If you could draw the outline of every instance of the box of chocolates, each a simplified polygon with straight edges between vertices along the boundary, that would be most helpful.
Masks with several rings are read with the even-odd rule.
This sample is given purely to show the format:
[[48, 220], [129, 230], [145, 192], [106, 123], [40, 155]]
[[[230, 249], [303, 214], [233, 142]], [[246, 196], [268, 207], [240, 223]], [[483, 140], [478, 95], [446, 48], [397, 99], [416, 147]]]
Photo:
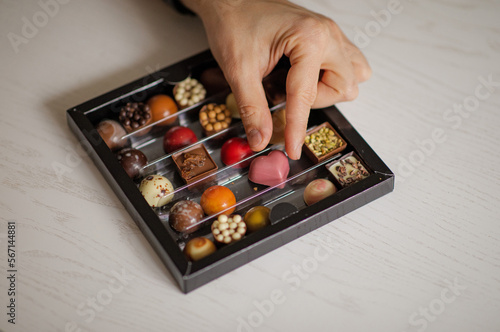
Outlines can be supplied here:
[[286, 107], [285, 79], [290, 64], [284, 57], [263, 82], [270, 109], [273, 114], [273, 140], [263, 151], [255, 152], [249, 148], [244, 129], [231, 91], [210, 51], [205, 51], [67, 110], [68, 123], [107, 181], [179, 284], [181, 290], [186, 293], [350, 212], [359, 207], [392, 191], [394, 187], [394, 175], [335, 106], [311, 111], [301, 160], [290, 160], [285, 152], [282, 138]]

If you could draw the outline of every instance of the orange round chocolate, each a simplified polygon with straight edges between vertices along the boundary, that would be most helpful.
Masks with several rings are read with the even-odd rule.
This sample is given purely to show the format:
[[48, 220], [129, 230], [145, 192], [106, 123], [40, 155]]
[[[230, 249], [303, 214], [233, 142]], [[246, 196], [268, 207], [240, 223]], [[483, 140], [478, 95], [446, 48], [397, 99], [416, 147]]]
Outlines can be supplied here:
[[217, 185], [215, 185], [205, 190], [201, 197], [200, 203], [206, 215], [213, 215], [220, 214], [231, 215], [235, 210], [236, 198], [232, 191], [226, 187]]
[[[166, 95], [160, 94], [154, 96], [149, 99], [147, 103], [151, 110], [153, 122], [155, 122], [165, 118], [172, 114], [177, 113], [178, 109], [177, 105], [173, 99]], [[175, 122], [177, 116], [173, 116], [157, 124], [161, 126], [169, 125]]]

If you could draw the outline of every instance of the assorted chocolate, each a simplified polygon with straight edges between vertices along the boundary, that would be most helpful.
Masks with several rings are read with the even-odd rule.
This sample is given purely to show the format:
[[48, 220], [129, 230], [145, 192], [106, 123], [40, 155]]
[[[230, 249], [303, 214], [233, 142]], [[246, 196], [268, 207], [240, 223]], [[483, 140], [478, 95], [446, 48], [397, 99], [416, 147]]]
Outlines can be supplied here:
[[240, 215], [233, 215], [228, 217], [227, 215], [222, 214], [212, 223], [211, 227], [212, 233], [215, 240], [220, 243], [229, 244], [233, 242], [241, 239], [245, 234], [247, 229], [245, 223]]
[[276, 186], [279, 188], [284, 188], [285, 184], [290, 168], [288, 158], [285, 153], [279, 150], [273, 150], [266, 156], [261, 156], [257, 157], [251, 162], [248, 175], [249, 180], [255, 183], [267, 186]]
[[[184, 121], [178, 110], [203, 102], [207, 94], [220, 92], [229, 87], [221, 72], [216, 72], [214, 68], [203, 71], [200, 81], [190, 77], [179, 83], [172, 90], [173, 98], [165, 94], [154, 95], [145, 102], [129, 102], [122, 107], [118, 115], [119, 122], [112, 120], [103, 120], [97, 126], [97, 130], [110, 149], [115, 150], [117, 159], [129, 177], [137, 180], [142, 175], [138, 188], [147, 203], [153, 208], [159, 208], [168, 215], [168, 223], [172, 229], [186, 237], [194, 236], [185, 244], [184, 252], [188, 260], [197, 261], [213, 253], [222, 245], [228, 245], [243, 238], [248, 233], [256, 232], [298, 212], [298, 207], [288, 202], [280, 202], [272, 207], [258, 205], [251, 207], [243, 216], [235, 213], [238, 203], [235, 194], [226, 186], [212, 185], [207, 188], [209, 182], [215, 180], [218, 166], [204, 144], [200, 143], [194, 130], [186, 126], [174, 125]], [[243, 176], [247, 171], [248, 180], [253, 184], [284, 189], [291, 169], [289, 159], [283, 151], [277, 149], [256, 158], [246, 139], [242, 137], [232, 137], [221, 143], [220, 160], [226, 169], [235, 168]], [[289, 182], [291, 188], [304, 188], [303, 199], [306, 206], [312, 205], [336, 193], [339, 189], [368, 177], [370, 173], [358, 158], [351, 153], [326, 165], [338, 186], [327, 179], [311, 177], [299, 182], [300, 177]], [[163, 151], [170, 155], [180, 177], [188, 185], [186, 189], [191, 192], [194, 183], [204, 189], [200, 197], [199, 190], [190, 195], [181, 194], [178, 201], [174, 201], [175, 190], [171, 181], [161, 174], [145, 175], [141, 174], [149, 162], [141, 150], [130, 147], [129, 133], [139, 137], [149, 132], [154, 125], [163, 132]], [[325, 161], [346, 148], [347, 144], [328, 121], [307, 132], [302, 149], [314, 163]], [[233, 118], [241, 118], [233, 93], [228, 93], [224, 104], [209, 103], [201, 106], [198, 114], [199, 124], [207, 137], [230, 127]], [[262, 81], [270, 105], [280, 104], [286, 100], [285, 88], [286, 72], [278, 72]], [[285, 107], [273, 112], [273, 133], [270, 144], [283, 144], [286, 121]], [[208, 230], [208, 223], [212, 232], [205, 237], [196, 235]], [[259, 187], [255, 186], [253, 191], [258, 192]], [[195, 130], [197, 124], [191, 124]], [[174, 184], [179, 182], [174, 178]]]
[[142, 168], [147, 165], [147, 158], [141, 150], [130, 148], [126, 148], [121, 150], [117, 154], [117, 158], [120, 163], [126, 172], [130, 176], [128, 177], [134, 178], [138, 177], [141, 173]]
[[213, 95], [217, 93], [221, 92], [229, 88], [229, 84], [228, 84], [222, 71], [219, 67], [211, 67], [206, 69], [201, 73], [200, 77], [200, 81], [206, 89], [208, 95]]
[[239, 137], [235, 137], [228, 140], [222, 145], [221, 150], [221, 161], [227, 166], [231, 166], [235, 168], [244, 168], [248, 166], [252, 161], [248, 158], [254, 155], [254, 151], [250, 147], [246, 139]]
[[337, 181], [342, 187], [346, 187], [350, 185], [366, 178], [370, 175], [369, 171], [364, 166], [359, 159], [357, 159], [352, 153], [343, 157], [339, 160], [326, 165], [327, 168]]
[[347, 144], [327, 121], [307, 133], [304, 141], [303, 150], [311, 160], [317, 163], [327, 159], [344, 150], [347, 146]]
[[200, 102], [204, 99], [206, 95], [206, 91], [203, 85], [197, 80], [193, 78], [187, 78], [179, 83], [173, 88], [174, 97], [177, 103], [181, 109], [189, 107], [195, 104]]
[[200, 228], [200, 221], [204, 218], [204, 213], [201, 205], [191, 200], [181, 200], [174, 204], [170, 210], [169, 219], [170, 224], [176, 231], [184, 233], [191, 233], [195, 231]]
[[151, 108], [147, 104], [134, 102], [129, 102], [120, 110], [119, 119], [121, 123], [127, 132], [130, 133], [138, 131], [137, 135], [141, 136], [147, 134], [151, 128], [140, 130], [148, 125], [152, 122]]
[[244, 217], [244, 221], [246, 225], [249, 232], [254, 232], [263, 228], [270, 224], [269, 214], [270, 216], [270, 208], [263, 206], [256, 206], [247, 211]]
[[151, 175], [144, 178], [141, 182], [139, 186], [139, 190], [148, 204], [153, 208], [162, 206], [167, 204], [173, 199], [174, 195], [173, 193], [174, 189], [172, 183], [166, 178], [160, 175]]
[[216, 185], [210, 187], [204, 191], [201, 197], [200, 203], [206, 215], [214, 215], [223, 214], [228, 215], [232, 214], [235, 210], [236, 204], [236, 198], [233, 192], [228, 188], [224, 186]]
[[171, 128], [165, 133], [163, 141], [163, 148], [166, 153], [171, 153], [175, 151], [193, 144], [199, 141], [194, 131], [187, 127], [181, 126], [176, 126]]
[[325, 198], [334, 194], [337, 190], [334, 184], [330, 181], [326, 179], [316, 179], [309, 183], [306, 187], [303, 195], [306, 205], [311, 205]]
[[[155, 124], [161, 126], [171, 125], [176, 121], [177, 117], [172, 115], [178, 112], [178, 108], [176, 103], [169, 95], [160, 94], [152, 97], [148, 100], [147, 104], [151, 111], [152, 115], [152, 119]], [[165, 119], [164, 122], [160, 120]]]
[[214, 103], [211, 103], [202, 107], [199, 114], [199, 119], [203, 129], [206, 135], [209, 136], [228, 128], [232, 121], [231, 111], [223, 104], [218, 105]]
[[96, 129], [99, 134], [103, 140], [109, 148], [109, 149], [114, 150], [124, 147], [128, 144], [128, 139], [123, 137], [128, 134], [123, 127], [116, 121], [107, 119], [102, 121], [97, 125]]
[[196, 261], [201, 259], [212, 254], [216, 251], [216, 247], [212, 241], [204, 237], [197, 237], [190, 240], [186, 245], [184, 249], [184, 253], [189, 260]]
[[178, 172], [184, 181], [189, 184], [194, 182], [202, 178], [206, 178], [210, 173], [215, 173], [218, 167], [203, 144], [198, 144], [173, 155], [172, 157], [178, 171]]

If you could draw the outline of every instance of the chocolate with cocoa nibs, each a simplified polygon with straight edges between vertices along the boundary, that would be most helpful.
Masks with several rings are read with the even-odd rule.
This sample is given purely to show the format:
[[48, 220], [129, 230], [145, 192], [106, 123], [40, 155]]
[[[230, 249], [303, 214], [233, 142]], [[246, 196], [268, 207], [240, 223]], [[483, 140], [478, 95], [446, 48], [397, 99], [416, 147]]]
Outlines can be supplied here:
[[144, 129], [142, 130], [140, 129], [150, 124], [152, 120], [152, 117], [150, 108], [148, 105], [143, 103], [129, 102], [122, 108], [119, 115], [119, 119], [121, 123], [124, 127], [128, 133], [137, 132], [138, 136], [144, 135], [150, 131], [150, 128]]
[[351, 154], [346, 156], [341, 159], [325, 166], [332, 174], [338, 182], [342, 187], [346, 187], [367, 177], [370, 175], [369, 171], [364, 167], [360, 160]]

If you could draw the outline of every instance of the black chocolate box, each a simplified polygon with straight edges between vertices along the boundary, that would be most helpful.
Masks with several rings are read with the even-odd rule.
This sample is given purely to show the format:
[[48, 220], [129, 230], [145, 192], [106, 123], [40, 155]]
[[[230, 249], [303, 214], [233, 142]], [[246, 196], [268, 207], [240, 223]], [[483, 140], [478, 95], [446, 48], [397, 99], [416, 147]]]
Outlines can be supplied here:
[[[82, 144], [141, 230], [177, 281], [182, 291], [186, 293], [350, 212], [392, 191], [394, 187], [394, 175], [335, 106], [311, 111], [307, 130], [328, 122], [348, 145], [343, 151], [322, 161], [312, 160], [304, 153], [299, 161], [289, 160], [290, 171], [286, 181], [279, 186], [268, 187], [248, 181], [248, 168], [238, 168], [224, 165], [221, 161], [220, 152], [222, 144], [231, 137], [245, 137], [242, 122], [235, 117], [229, 127], [212, 136], [205, 136], [198, 120], [199, 109], [209, 103], [225, 104], [226, 97], [230, 92], [210, 51], [205, 51], [72, 108], [67, 111], [68, 124]], [[271, 209], [271, 222], [268, 226], [246, 235], [240, 240], [228, 245], [218, 245], [215, 252], [197, 261], [190, 261], [183, 252], [186, 242], [195, 237], [203, 236], [213, 240], [209, 225], [215, 218], [208, 216], [199, 222], [197, 230], [188, 234], [180, 233], [171, 228], [168, 222], [169, 209], [179, 200], [188, 199], [199, 202], [203, 191], [213, 185], [222, 185], [232, 190], [237, 200], [235, 213], [242, 215], [254, 206], [265, 206]], [[173, 97], [174, 86], [188, 77], [195, 78], [207, 87], [207, 95], [203, 100], [176, 113], [174, 122], [167, 126], [151, 125], [146, 134], [128, 134], [123, 137], [126, 146], [141, 150], [149, 161], [138, 178], [133, 179], [128, 176], [116, 157], [116, 150], [112, 151], [103, 140], [96, 129], [101, 121], [107, 119], [118, 121], [121, 108], [128, 103], [144, 103], [152, 96], [163, 94]], [[189, 127], [197, 134], [198, 144], [202, 142], [219, 168], [216, 172], [196, 183], [187, 185], [177, 171], [171, 155], [163, 151], [163, 136], [170, 127], [179, 125]], [[338, 192], [308, 207], [303, 200], [304, 189], [313, 179], [322, 178], [336, 181], [325, 166], [350, 153], [355, 153], [371, 175], [345, 187], [337, 186]], [[174, 187], [174, 199], [164, 206], [151, 208], [138, 190], [141, 179], [154, 174], [159, 174], [169, 179]], [[273, 73], [277, 73], [276, 78], [284, 77], [283, 71], [290, 67], [286, 59], [282, 59]], [[272, 112], [284, 107], [284, 103], [277, 104], [270, 97], [269, 104]], [[271, 145], [258, 155], [264, 155], [275, 149], [284, 149], [279, 145]], [[277, 206], [293, 206], [293, 209], [273, 209]]]

